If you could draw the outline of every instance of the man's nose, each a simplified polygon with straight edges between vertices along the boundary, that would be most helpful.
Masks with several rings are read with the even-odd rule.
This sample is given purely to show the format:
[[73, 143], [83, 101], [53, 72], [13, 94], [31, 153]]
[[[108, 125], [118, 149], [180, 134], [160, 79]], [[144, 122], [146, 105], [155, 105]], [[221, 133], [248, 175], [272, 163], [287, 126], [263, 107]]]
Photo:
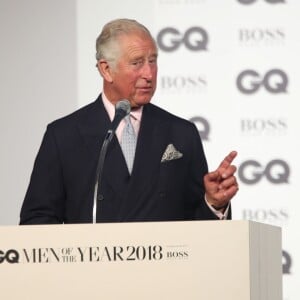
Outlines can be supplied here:
[[146, 62], [143, 66], [142, 71], [142, 77], [146, 79], [147, 80], [151, 80], [153, 76], [153, 67], [149, 64], [151, 63]]

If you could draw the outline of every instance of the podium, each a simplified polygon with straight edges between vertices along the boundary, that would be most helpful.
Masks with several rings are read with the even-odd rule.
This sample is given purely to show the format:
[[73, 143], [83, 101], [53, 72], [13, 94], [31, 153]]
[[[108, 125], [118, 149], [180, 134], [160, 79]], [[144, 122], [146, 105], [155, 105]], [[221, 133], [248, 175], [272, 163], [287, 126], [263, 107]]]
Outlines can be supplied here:
[[0, 227], [0, 279], [1, 283], [0, 298], [7, 300], [59, 300], [96, 299], [113, 300], [117, 299], [144, 300], [156, 299], [163, 300], [282, 300], [282, 272], [281, 229], [274, 226], [248, 221], [189, 221], [187, 222], [158, 222], [101, 224], [4, 226]]

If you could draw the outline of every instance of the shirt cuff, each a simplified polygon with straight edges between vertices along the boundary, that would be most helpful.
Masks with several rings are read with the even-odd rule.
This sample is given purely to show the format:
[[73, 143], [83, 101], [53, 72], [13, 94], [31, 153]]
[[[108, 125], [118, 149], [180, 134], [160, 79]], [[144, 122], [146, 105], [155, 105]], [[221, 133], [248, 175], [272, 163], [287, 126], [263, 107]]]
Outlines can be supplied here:
[[224, 212], [219, 211], [212, 207], [212, 205], [208, 203], [206, 196], [206, 193], [205, 195], [205, 199], [206, 203], [211, 211], [221, 220], [227, 220], [229, 212], [230, 202], [228, 204]]

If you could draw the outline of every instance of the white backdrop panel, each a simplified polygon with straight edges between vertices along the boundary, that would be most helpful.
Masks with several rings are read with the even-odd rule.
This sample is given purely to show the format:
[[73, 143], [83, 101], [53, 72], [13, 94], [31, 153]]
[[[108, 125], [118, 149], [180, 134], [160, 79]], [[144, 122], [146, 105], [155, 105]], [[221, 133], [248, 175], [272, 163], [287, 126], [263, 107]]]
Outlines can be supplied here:
[[[210, 168], [214, 169], [226, 153], [235, 148], [239, 153], [236, 163], [239, 169], [240, 190], [233, 202], [233, 219], [250, 219], [281, 226], [283, 231], [284, 300], [299, 300], [297, 285], [300, 279], [299, 270], [300, 251], [299, 246], [300, 207], [297, 190], [297, 184], [300, 180], [299, 161], [300, 142], [297, 136], [300, 130], [299, 107], [300, 86], [298, 82], [300, 75], [300, 65], [298, 57], [300, 42], [298, 30], [300, 26], [300, 1], [248, 0], [199, 0], [105, 1], [90, 0], [77, 2], [78, 24], [78, 84], [79, 106], [84, 105], [94, 100], [101, 90], [101, 79], [95, 67], [95, 40], [104, 24], [109, 20], [121, 17], [137, 19], [149, 28], [156, 39], [163, 29], [170, 27], [178, 33], [164, 34], [158, 43], [160, 49], [158, 87], [152, 102], [175, 114], [194, 121], [202, 137]], [[177, 49], [164, 51], [173, 46]], [[240, 84], [236, 84], [240, 74]]]

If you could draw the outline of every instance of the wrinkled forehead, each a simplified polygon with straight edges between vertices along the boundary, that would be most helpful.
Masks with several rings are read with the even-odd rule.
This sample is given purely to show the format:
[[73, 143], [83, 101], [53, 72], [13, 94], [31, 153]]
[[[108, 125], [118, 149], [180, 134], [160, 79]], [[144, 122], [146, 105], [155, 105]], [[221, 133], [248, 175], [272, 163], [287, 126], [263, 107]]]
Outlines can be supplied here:
[[153, 54], [157, 55], [157, 47], [156, 43], [152, 37], [148, 34], [144, 32], [139, 31], [137, 32], [133, 32], [119, 35], [118, 38], [118, 42], [121, 50], [125, 51], [129, 49], [134, 49], [146, 50], [152, 54], [153, 56]]

